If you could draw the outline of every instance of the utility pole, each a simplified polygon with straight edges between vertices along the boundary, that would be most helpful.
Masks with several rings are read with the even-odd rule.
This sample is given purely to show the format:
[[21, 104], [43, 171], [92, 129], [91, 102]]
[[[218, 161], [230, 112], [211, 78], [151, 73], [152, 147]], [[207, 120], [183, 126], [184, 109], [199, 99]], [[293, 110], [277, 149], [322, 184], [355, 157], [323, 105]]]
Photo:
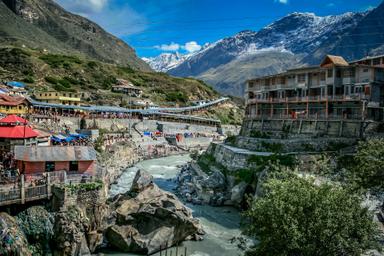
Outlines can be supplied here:
[[[129, 128], [128, 126], [129, 130], [129, 135], [131, 138], [131, 114], [132, 116], [131, 108], [129, 107], [128, 118], [128, 124]], [[131, 106], [129, 105], [131, 104], [130, 100], [131, 102], [131, 96], [129, 92], [128, 95], [128, 106]]]

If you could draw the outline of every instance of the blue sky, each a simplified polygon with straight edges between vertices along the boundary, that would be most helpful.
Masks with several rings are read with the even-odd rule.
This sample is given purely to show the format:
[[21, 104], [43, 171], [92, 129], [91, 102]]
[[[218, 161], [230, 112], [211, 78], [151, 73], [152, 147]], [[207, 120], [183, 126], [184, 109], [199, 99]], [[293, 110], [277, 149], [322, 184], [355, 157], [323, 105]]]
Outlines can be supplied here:
[[257, 30], [292, 12], [312, 12], [321, 16], [339, 14], [350, 11], [364, 11], [380, 4], [383, 0], [246, 0], [56, 0], [66, 9], [84, 16], [96, 22], [108, 31], [124, 40], [135, 49], [140, 57], [146, 57], [155, 56], [163, 52], [171, 52], [178, 51], [182, 53], [192, 52], [197, 50], [206, 43], [213, 42], [224, 37], [231, 36], [242, 30]]

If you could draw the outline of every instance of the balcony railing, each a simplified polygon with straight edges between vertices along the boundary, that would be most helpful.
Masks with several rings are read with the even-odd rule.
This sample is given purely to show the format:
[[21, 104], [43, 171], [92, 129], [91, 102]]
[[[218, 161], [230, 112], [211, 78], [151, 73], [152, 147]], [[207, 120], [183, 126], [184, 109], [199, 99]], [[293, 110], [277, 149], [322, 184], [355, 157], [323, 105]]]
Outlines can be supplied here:
[[96, 181], [97, 177], [89, 174], [72, 174], [70, 173], [67, 175], [66, 171], [56, 171], [58, 172], [42, 173], [38, 174], [22, 175], [18, 178], [18, 183], [7, 184], [3, 185], [0, 191], [0, 206], [6, 205], [17, 204], [23, 204], [26, 202], [49, 198], [51, 197], [51, 186], [55, 184], [71, 184], [88, 183]]
[[366, 95], [362, 93], [361, 94], [341, 95], [329, 96], [331, 95], [325, 96], [316, 95], [318, 96], [293, 97], [279, 98], [257, 99], [249, 99], [247, 100], [247, 104], [265, 103], [279, 103], [300, 102], [304, 102], [311, 101], [309, 102], [318, 101], [351, 101], [368, 100], [369, 96]]

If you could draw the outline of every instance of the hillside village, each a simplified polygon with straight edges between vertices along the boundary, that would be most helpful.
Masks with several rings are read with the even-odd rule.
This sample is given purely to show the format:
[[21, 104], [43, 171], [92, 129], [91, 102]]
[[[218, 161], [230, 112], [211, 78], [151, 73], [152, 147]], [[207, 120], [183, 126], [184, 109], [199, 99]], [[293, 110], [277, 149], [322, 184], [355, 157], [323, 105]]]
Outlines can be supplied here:
[[[205, 46], [195, 52], [185, 55], [164, 53], [160, 58], [139, 58], [132, 47], [86, 18], [68, 11], [53, 1], [2, 0], [0, 7], [0, 255], [52, 255], [56, 256], [105, 255], [192, 255], [229, 256], [287, 255], [378, 256], [384, 253], [384, 57], [377, 44], [364, 52], [357, 46], [350, 51], [338, 50], [349, 42], [343, 36], [358, 33], [359, 27], [383, 13], [384, 4], [365, 12], [319, 17], [313, 14], [292, 13], [257, 32], [246, 31]], [[373, 28], [380, 32], [384, 21], [381, 16]], [[314, 34], [307, 37], [297, 35], [297, 31]], [[67, 35], [57, 37], [56, 29]], [[242, 65], [249, 68], [245, 75]]]

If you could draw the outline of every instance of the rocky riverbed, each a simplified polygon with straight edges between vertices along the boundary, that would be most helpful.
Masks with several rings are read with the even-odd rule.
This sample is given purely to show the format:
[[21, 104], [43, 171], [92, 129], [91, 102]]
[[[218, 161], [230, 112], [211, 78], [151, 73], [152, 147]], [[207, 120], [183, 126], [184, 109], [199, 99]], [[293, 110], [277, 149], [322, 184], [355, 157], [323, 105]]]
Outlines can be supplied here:
[[[200, 220], [201, 225], [206, 233], [202, 241], [188, 241], [181, 244], [188, 249], [188, 255], [201, 256], [226, 256], [239, 255], [243, 254], [243, 250], [247, 245], [249, 246], [252, 242], [241, 235], [240, 224], [240, 214], [235, 208], [229, 207], [215, 207], [207, 205], [200, 205], [189, 203], [185, 204], [191, 209], [194, 217]], [[153, 160], [149, 160], [141, 162], [125, 171], [118, 180], [116, 184], [113, 184], [110, 190], [110, 196], [113, 197], [120, 193], [125, 193], [129, 190], [137, 170], [144, 170], [154, 176], [154, 183], [158, 185], [161, 189], [174, 193], [178, 185], [176, 179], [183, 166], [190, 162], [191, 158], [187, 155], [182, 156], [174, 156]], [[107, 255], [135, 255], [133, 254], [126, 254], [116, 253], [109, 251]]]

